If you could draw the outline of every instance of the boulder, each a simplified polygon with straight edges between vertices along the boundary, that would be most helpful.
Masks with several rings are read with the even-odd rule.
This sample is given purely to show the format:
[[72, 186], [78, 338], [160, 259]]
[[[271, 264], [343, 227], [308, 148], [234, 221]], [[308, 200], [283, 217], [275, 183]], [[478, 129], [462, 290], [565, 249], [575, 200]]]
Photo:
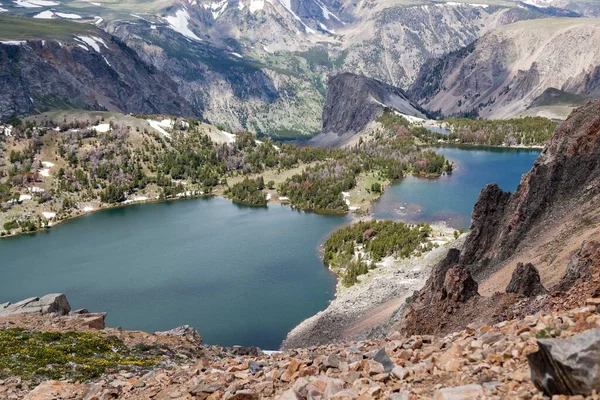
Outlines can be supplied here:
[[478, 296], [478, 283], [473, 279], [469, 270], [465, 268], [455, 267], [448, 270], [446, 274], [442, 291], [442, 300], [449, 299], [455, 302], [464, 302], [473, 297]]
[[69, 313], [71, 309], [70, 305], [64, 294], [57, 293], [55, 294], [48, 294], [40, 298], [36, 297], [29, 298], [18, 302], [14, 304], [10, 304], [3, 308], [0, 308], [0, 316], [16, 315], [23, 314], [40, 314], [57, 313], [61, 315], [65, 315]]
[[573, 254], [567, 267], [567, 271], [555, 289], [562, 291], [568, 290], [572, 285], [578, 281], [587, 281], [591, 279], [593, 271], [600, 266], [600, 242], [596, 241], [585, 241], [579, 250]]
[[395, 366], [395, 365], [391, 360], [386, 352], [385, 348], [381, 348], [381, 349], [377, 351], [373, 357], [373, 359], [383, 365], [384, 368], [384, 372], [387, 373], [391, 372]]
[[524, 264], [519, 262], [513, 273], [511, 279], [506, 289], [506, 293], [513, 293], [529, 297], [533, 297], [547, 293], [546, 289], [543, 287], [538, 270], [530, 263]]
[[528, 355], [528, 361], [531, 371], [531, 378], [536, 387], [548, 396], [559, 395], [589, 395], [600, 387], [600, 370], [599, 366], [600, 354], [600, 329], [592, 329], [566, 339], [542, 339], [538, 340], [539, 351]]
[[197, 330], [193, 328], [188, 325], [184, 325], [167, 331], [155, 332], [156, 335], [163, 336], [169, 336], [182, 337], [187, 338], [190, 342], [197, 343], [198, 345], [202, 343], [202, 339], [200, 335]]

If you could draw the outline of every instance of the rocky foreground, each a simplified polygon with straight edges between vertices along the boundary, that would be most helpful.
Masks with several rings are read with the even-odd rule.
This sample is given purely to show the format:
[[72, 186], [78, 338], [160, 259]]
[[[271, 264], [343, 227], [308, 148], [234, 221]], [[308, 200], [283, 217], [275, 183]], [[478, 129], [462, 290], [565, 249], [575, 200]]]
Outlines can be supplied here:
[[[542, 313], [492, 325], [472, 326], [444, 337], [418, 335], [404, 336], [397, 332], [384, 339], [306, 348], [266, 354], [256, 348], [223, 348], [216, 346], [203, 346], [198, 333], [188, 327], [152, 334], [91, 326], [78, 314], [65, 314], [65, 303], [62, 295], [63, 308], [47, 313], [6, 313], [0, 317], [0, 336], [12, 331], [24, 335], [39, 331], [95, 333], [103, 337], [121, 341], [129, 349], [154, 349], [152, 361], [155, 365], [135, 368], [115, 368], [91, 379], [80, 381], [73, 379], [46, 380], [42, 377], [59, 364], [52, 364], [33, 378], [24, 378], [4, 369], [0, 383], [0, 398], [37, 400], [56, 399], [106, 400], [111, 399], [247, 399], [269, 398], [290, 399], [440, 399], [509, 398], [542, 399], [545, 393], [583, 393], [594, 399], [598, 398], [594, 391], [600, 381], [596, 367], [600, 353], [600, 299], [588, 299], [586, 306], [566, 311]], [[113, 352], [126, 351], [116, 347]], [[572, 398], [583, 399], [581, 395]]]

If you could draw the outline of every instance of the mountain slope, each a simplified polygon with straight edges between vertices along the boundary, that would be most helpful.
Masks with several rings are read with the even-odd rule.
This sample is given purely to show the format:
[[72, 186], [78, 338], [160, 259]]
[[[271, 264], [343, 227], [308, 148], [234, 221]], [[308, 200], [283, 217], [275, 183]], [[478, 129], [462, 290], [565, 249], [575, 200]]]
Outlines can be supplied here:
[[187, 101], [177, 93], [176, 85], [167, 75], [145, 63], [129, 48], [117, 39], [92, 26], [62, 21], [43, 21], [0, 16], [0, 48], [0, 79], [3, 89], [0, 93], [0, 118], [24, 115], [59, 108], [77, 108], [142, 113], [166, 113], [175, 115], [200, 116], [200, 112], [195, 112]]
[[600, 41], [600, 19], [577, 19], [569, 18], [520, 22], [498, 28], [463, 49], [427, 63], [423, 68], [409, 93], [425, 107], [431, 110], [440, 110], [445, 115], [473, 113], [485, 118], [502, 118], [514, 116], [525, 111], [547, 88], [554, 88], [582, 96], [594, 96], [598, 94], [598, 68], [600, 64], [600, 50], [588, 44]]
[[517, 262], [533, 262], [540, 271], [543, 282], [549, 286], [557, 283], [568, 264], [565, 260], [575, 248], [581, 247], [583, 241], [597, 238], [599, 233], [596, 228], [599, 215], [597, 206], [600, 196], [600, 100], [595, 100], [577, 110], [556, 130], [550, 142], [539, 156], [530, 172], [524, 176], [516, 192], [512, 194], [503, 192], [494, 185], [489, 185], [483, 189], [473, 211], [473, 220], [470, 234], [461, 255], [461, 263], [470, 267], [475, 276], [482, 278], [495, 274], [488, 287], [496, 287], [509, 279], [510, 272]]
[[387, 109], [403, 114], [421, 118], [425, 117], [416, 104], [412, 103], [403, 90], [374, 79], [349, 73], [344, 73], [333, 77], [329, 80], [327, 98], [323, 111], [323, 122], [322, 133], [311, 140], [312, 144], [316, 145], [337, 146], [341, 145], [363, 130]]

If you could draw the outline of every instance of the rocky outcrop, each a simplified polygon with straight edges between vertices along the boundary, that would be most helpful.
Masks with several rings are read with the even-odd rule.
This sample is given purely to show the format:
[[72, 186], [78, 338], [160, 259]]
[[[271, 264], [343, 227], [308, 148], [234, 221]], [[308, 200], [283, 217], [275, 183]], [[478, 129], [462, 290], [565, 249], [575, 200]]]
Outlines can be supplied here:
[[560, 216], [591, 199], [600, 192], [600, 100], [596, 100], [580, 108], [558, 127], [551, 140], [538, 157], [531, 171], [524, 176], [514, 194], [502, 192], [497, 186], [487, 186], [481, 193], [475, 206], [472, 218], [471, 230], [462, 252], [460, 264], [470, 268], [475, 278], [479, 280], [496, 270], [498, 266], [526, 244], [529, 238]]
[[6, 303], [0, 306], [0, 317], [4, 316], [24, 314], [43, 314], [56, 313], [62, 315], [66, 315], [71, 311], [71, 307], [64, 294], [48, 294], [40, 298], [36, 297], [29, 298], [18, 302], [14, 304]]
[[[33, 321], [41, 324], [35, 328], [42, 330], [51, 328], [74, 329], [83, 329], [100, 330], [105, 328], [105, 321], [106, 313], [91, 313], [84, 309], [71, 310], [71, 306], [64, 294], [48, 294], [39, 298], [35, 297], [29, 298], [13, 304], [9, 302], [0, 304], [0, 330], [5, 323], [8, 326], [19, 326], [19, 323]], [[40, 315], [50, 317], [47, 319], [39, 319]]]
[[469, 235], [461, 254], [462, 264], [471, 265], [477, 260], [484, 266], [490, 261], [488, 255], [490, 248], [495, 242], [499, 233], [499, 225], [505, 215], [507, 205], [512, 195], [501, 190], [497, 184], [489, 184], [484, 187], [480, 193], [472, 213], [472, 222]]
[[564, 291], [568, 290], [575, 282], [587, 281], [591, 280], [593, 276], [593, 272], [600, 267], [600, 242], [591, 240], [593, 241], [586, 241], [576, 253], [572, 257], [570, 261], [565, 274], [555, 289], [557, 290]]
[[471, 304], [475, 301], [480, 306], [487, 307], [483, 304], [479, 303], [478, 284], [472, 277], [470, 271], [459, 264], [460, 251], [456, 249], [450, 249], [446, 257], [432, 269], [431, 274], [423, 288], [414, 296], [412, 302], [404, 313], [404, 317], [399, 325], [402, 332], [409, 334], [440, 334], [450, 332], [458, 326], [464, 326], [465, 319], [473, 320], [468, 317], [477, 306], [473, 308]]
[[525, 264], [519, 263], [513, 272], [511, 280], [506, 289], [506, 293], [512, 293], [528, 297], [532, 297], [544, 294], [548, 291], [543, 287], [538, 270], [530, 263]]
[[342, 144], [355, 134], [363, 130], [387, 109], [403, 114], [415, 116], [424, 117], [418, 106], [410, 100], [403, 90], [374, 79], [359, 75], [344, 72], [329, 79], [328, 84], [327, 98], [323, 109], [323, 118], [322, 133], [313, 139], [312, 143], [316, 145], [338, 146]]
[[600, 360], [600, 329], [592, 329], [566, 339], [546, 339], [538, 340], [539, 351], [528, 355], [528, 360], [531, 371], [532, 380], [536, 387], [548, 396], [559, 395], [590, 395], [600, 387], [600, 372], [598, 368], [598, 360]]

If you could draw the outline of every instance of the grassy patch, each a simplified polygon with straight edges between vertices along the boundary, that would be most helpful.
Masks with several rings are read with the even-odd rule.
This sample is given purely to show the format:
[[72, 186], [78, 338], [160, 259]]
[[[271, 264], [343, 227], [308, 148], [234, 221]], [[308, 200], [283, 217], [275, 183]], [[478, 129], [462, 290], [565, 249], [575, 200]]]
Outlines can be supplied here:
[[28, 18], [24, 18], [0, 15], [0, 40], [30, 40], [43, 39], [72, 40], [74, 35], [98, 34], [97, 29], [89, 24], [79, 23], [62, 20], [48, 20]]
[[29, 331], [21, 329], [0, 330], [0, 375], [17, 375], [27, 379], [37, 380], [70, 378], [82, 381], [96, 377], [106, 372], [125, 369], [133, 370], [150, 367], [156, 363], [156, 359], [146, 354], [136, 354], [115, 337], [104, 337], [97, 333], [85, 332], [45, 332]]

